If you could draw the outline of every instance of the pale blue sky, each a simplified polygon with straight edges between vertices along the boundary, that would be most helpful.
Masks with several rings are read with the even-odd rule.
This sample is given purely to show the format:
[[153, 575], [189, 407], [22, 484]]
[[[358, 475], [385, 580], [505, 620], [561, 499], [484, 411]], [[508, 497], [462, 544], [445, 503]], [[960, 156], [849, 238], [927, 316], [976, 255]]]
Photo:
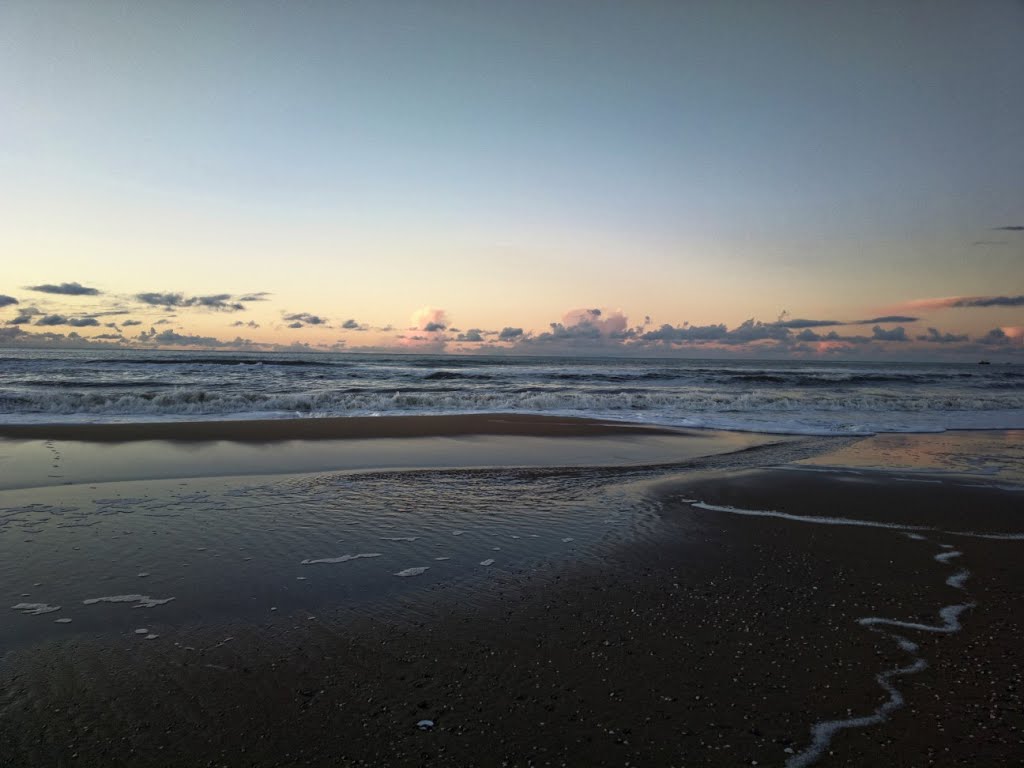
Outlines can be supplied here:
[[[0, 239], [11, 296], [24, 284], [75, 279], [127, 294], [140, 290], [233, 291], [272, 290], [286, 309], [358, 315], [378, 324], [399, 324], [423, 304], [444, 307], [465, 325], [543, 327], [569, 308], [594, 304], [674, 324], [771, 320], [784, 308], [798, 315], [833, 316], [937, 296], [1024, 293], [1024, 236], [991, 229], [1024, 221], [1024, 3], [966, 2], [569, 2], [91, 3], [9, 2], [0, 7], [0, 201], [11, 216]], [[956, 317], [966, 330], [1021, 323], [1020, 307]]]

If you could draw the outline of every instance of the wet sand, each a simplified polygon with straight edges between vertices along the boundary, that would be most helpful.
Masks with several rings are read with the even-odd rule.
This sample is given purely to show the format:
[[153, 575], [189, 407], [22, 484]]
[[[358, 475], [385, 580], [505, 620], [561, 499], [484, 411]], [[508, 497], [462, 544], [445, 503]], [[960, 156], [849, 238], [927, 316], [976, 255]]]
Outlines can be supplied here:
[[[627, 540], [570, 563], [549, 560], [495, 572], [485, 589], [468, 590], [441, 584], [401, 597], [397, 610], [384, 614], [297, 608], [232, 625], [192, 621], [147, 643], [127, 634], [84, 633], [9, 650], [0, 666], [0, 752], [10, 765], [752, 765], [1016, 765], [1024, 751], [1024, 618], [1021, 492], [942, 474], [796, 470], [785, 468], [707, 470], [632, 476], [656, 505], [656, 517]], [[837, 730], [817, 753], [809, 754], [814, 724], [872, 716], [881, 711], [881, 721]], [[876, 676], [911, 668], [886, 679], [902, 700], [900, 708]], [[949, 606], [967, 606], [947, 622]]]
[[704, 433], [694, 430], [683, 430], [638, 424], [566, 417], [516, 414], [480, 414], [474, 415], [348, 417], [247, 420], [225, 420], [134, 423], [17, 424], [0, 424], [0, 439], [68, 440], [105, 443], [120, 443], [147, 440], [197, 442], [221, 440], [264, 443], [287, 440], [322, 440], [388, 438], [443, 437], [470, 435], [513, 435], [575, 437], [638, 434], [686, 434], [695, 438]]

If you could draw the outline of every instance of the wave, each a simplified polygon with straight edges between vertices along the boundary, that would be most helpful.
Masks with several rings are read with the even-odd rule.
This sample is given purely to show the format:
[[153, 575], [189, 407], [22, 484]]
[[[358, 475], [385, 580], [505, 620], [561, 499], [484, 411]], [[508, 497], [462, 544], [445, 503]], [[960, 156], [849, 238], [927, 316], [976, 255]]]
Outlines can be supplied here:
[[705, 390], [642, 392], [590, 392], [570, 389], [514, 391], [474, 390], [454, 388], [384, 392], [366, 387], [299, 393], [279, 393], [221, 388], [178, 388], [160, 392], [66, 391], [0, 393], [0, 419], [5, 421], [44, 420], [54, 417], [75, 417], [81, 420], [123, 420], [234, 417], [409, 415], [494, 412], [518, 412], [584, 416], [687, 426], [819, 434], [877, 431], [932, 431], [950, 428], [1024, 428], [1024, 393], [976, 394], [930, 394], [889, 392], [875, 395], [818, 391], [796, 398], [782, 391], [728, 392]]

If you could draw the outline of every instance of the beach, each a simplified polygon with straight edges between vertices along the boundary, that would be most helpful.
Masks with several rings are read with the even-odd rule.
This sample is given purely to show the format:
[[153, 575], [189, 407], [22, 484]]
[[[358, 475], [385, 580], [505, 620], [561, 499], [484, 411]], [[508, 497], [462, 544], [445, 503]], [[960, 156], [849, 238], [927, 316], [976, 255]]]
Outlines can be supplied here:
[[[1, 750], [10, 765], [845, 765], [1011, 765], [1022, 752], [1020, 608], [1020, 432], [975, 432], [855, 438], [731, 434], [500, 414], [420, 423], [312, 427], [313, 438], [301, 439], [311, 420], [270, 425], [206, 422], [200, 426], [38, 425], [17, 434], [4, 426], [0, 456], [45, 456], [64, 476], [0, 490], [6, 595], [12, 609], [3, 632]], [[335, 445], [339, 467], [238, 474], [231, 452]], [[136, 446], [144, 458], [129, 473], [82, 477], [75, 457]], [[204, 473], [173, 479], [152, 471], [184, 443]], [[386, 468], [353, 467], [349, 457], [391, 439]], [[448, 439], [456, 441], [442, 466], [422, 462]]]

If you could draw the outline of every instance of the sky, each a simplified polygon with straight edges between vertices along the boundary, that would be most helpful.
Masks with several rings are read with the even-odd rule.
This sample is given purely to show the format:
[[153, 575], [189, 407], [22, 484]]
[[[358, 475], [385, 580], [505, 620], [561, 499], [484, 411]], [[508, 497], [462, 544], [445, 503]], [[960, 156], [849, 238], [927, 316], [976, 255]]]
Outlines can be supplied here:
[[1020, 0], [869, 2], [459, 2], [60, 2], [7, 0], [0, 9], [0, 345], [531, 353], [959, 358], [1024, 356], [1024, 6]]

